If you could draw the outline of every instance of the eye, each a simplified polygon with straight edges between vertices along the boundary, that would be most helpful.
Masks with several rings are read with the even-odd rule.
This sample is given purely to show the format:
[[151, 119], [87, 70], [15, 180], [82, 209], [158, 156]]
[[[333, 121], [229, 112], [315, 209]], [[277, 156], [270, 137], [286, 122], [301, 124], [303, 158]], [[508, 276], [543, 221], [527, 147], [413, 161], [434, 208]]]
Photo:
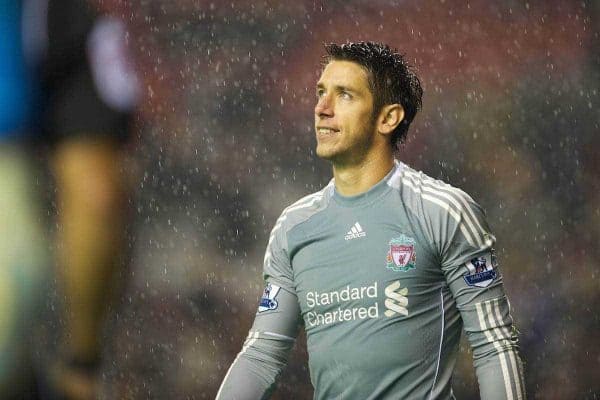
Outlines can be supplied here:
[[325, 93], [324, 89], [317, 89], [316, 93], [316, 97], [319, 98], [323, 97], [323, 96]]
[[349, 93], [345, 91], [341, 91], [343, 92], [340, 92], [340, 97], [345, 100], [350, 100], [352, 99], [352, 95]]

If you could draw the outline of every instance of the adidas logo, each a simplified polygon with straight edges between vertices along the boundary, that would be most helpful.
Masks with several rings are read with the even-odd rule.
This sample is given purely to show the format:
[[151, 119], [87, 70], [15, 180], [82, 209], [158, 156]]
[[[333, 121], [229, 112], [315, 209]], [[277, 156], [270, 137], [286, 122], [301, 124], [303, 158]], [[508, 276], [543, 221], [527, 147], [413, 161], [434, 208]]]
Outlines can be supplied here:
[[358, 222], [356, 222], [352, 227], [350, 231], [348, 231], [345, 237], [344, 237], [346, 241], [366, 236], [366, 233], [362, 228]]

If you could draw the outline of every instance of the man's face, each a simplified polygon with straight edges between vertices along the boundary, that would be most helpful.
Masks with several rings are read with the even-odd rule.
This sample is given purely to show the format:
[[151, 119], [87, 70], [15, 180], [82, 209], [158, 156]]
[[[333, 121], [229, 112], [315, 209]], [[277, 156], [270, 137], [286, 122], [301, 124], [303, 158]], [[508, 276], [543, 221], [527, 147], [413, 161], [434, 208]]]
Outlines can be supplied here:
[[317, 145], [316, 152], [318, 156], [336, 163], [354, 163], [363, 159], [370, 149], [375, 133], [375, 125], [373, 119], [373, 96], [369, 87], [367, 71], [357, 63], [346, 61], [331, 61], [324, 69], [317, 84], [317, 103], [315, 107], [315, 122]]

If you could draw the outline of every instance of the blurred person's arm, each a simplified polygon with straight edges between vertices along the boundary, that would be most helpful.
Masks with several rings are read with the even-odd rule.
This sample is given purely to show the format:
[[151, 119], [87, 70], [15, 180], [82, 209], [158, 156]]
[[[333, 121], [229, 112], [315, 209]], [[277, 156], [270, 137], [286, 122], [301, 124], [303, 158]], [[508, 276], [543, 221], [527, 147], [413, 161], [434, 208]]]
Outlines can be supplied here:
[[293, 273], [287, 247], [286, 229], [283, 225], [285, 218], [280, 218], [272, 231], [266, 251], [264, 262], [264, 276], [266, 284], [258, 309], [253, 326], [240, 352], [227, 372], [217, 395], [216, 400], [255, 400], [268, 398], [275, 386], [276, 380], [286, 366], [289, 354], [299, 330], [300, 309], [293, 281]]
[[439, 246], [439, 251], [442, 257], [442, 268], [462, 319], [467, 337], [473, 351], [474, 365], [480, 391], [480, 398], [487, 400], [516, 399], [525, 399], [525, 387], [522, 362], [519, 355], [518, 335], [511, 316], [509, 304], [505, 291], [493, 248], [496, 241], [489, 228], [482, 209], [467, 195], [460, 191], [462, 210], [457, 221], [449, 217], [440, 224], [439, 235], [434, 240]]

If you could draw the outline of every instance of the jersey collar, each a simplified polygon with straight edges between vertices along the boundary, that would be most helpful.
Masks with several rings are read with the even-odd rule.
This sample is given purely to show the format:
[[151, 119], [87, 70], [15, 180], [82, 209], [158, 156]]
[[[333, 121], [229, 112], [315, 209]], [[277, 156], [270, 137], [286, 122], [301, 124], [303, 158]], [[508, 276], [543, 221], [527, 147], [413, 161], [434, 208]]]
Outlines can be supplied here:
[[[367, 191], [357, 195], [351, 196], [345, 196], [341, 194], [336, 190], [334, 184], [333, 193], [333, 197], [336, 202], [342, 205], [349, 206], [356, 206], [370, 203], [384, 194], [391, 189], [392, 185], [390, 184], [399, 173], [403, 166], [403, 164], [395, 160], [394, 166], [386, 176]], [[333, 178], [330, 184], [334, 182]]]

